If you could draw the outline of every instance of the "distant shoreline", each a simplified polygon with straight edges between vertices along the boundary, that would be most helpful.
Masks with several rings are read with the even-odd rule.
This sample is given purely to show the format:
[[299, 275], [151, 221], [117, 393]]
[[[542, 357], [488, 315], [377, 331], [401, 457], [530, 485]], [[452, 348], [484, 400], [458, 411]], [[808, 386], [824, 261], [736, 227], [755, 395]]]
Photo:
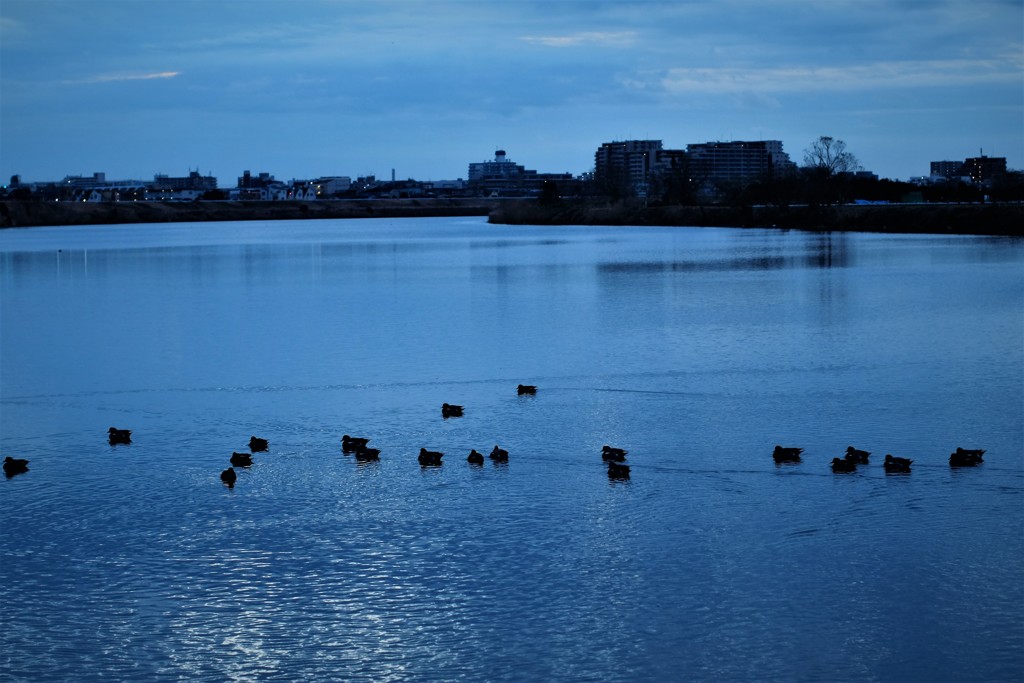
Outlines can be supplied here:
[[648, 206], [638, 202], [567, 200], [545, 204], [535, 200], [486, 199], [377, 199], [310, 201], [225, 201], [92, 203], [0, 201], [0, 228], [79, 225], [223, 221], [486, 216], [491, 224], [540, 225], [579, 225], [728, 227], [778, 228], [817, 231], [850, 231], [898, 233], [1024, 236], [1024, 204], [905, 204], [780, 207]]
[[509, 202], [498, 207], [488, 216], [491, 223], [537, 225], [617, 225], [722, 227], [795, 229], [813, 231], [836, 231], [1006, 236], [1024, 237], [1024, 204], [890, 204], [780, 207], [776, 206], [741, 207], [701, 206], [645, 206], [640, 203], [555, 202], [546, 205], [535, 202]]
[[144, 202], [56, 202], [8, 201], [0, 202], [0, 227], [9, 228], [75, 225], [225, 221], [327, 219], [455, 216], [487, 216], [495, 207], [495, 200], [475, 199], [379, 199], [300, 201], [240, 201]]

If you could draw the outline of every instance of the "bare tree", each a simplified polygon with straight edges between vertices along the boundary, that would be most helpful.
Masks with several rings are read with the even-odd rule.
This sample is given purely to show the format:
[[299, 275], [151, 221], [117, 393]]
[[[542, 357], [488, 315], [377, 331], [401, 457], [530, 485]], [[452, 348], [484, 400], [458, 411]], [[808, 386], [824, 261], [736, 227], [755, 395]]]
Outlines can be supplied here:
[[816, 170], [827, 176], [833, 176], [840, 173], [859, 171], [861, 167], [856, 157], [846, 149], [846, 143], [842, 140], [835, 139], [829, 136], [820, 136], [804, 153], [804, 167]]

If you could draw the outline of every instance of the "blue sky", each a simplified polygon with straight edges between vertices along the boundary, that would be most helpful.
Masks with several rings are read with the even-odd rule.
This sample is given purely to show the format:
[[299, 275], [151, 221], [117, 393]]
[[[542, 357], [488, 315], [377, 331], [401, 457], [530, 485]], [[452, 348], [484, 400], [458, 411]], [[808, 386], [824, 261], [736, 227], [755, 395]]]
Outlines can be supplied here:
[[712, 140], [780, 139], [795, 162], [820, 134], [842, 138], [866, 169], [894, 179], [928, 174], [930, 160], [956, 160], [980, 154], [1006, 157], [1011, 168], [1024, 169], [1024, 0], [704, 0], [595, 2], [264, 0], [1, 0], [0, 5], [0, 177], [34, 181], [104, 171], [109, 179], [150, 179], [156, 172], [182, 176], [195, 169], [218, 177], [221, 187], [232, 186], [243, 170], [266, 171], [283, 180], [335, 175], [438, 179], [465, 178], [469, 162], [488, 160], [499, 147], [514, 161], [542, 172], [585, 173], [602, 141], [660, 138], [669, 149]]

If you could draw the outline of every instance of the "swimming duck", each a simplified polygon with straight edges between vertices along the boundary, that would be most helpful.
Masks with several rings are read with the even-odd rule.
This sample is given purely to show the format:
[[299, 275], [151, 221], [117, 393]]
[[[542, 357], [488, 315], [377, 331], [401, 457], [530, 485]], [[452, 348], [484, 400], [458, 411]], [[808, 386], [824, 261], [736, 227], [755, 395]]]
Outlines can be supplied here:
[[237, 452], [233, 452], [230, 461], [233, 466], [245, 467], [249, 467], [253, 465], [252, 456], [249, 454]]
[[111, 445], [122, 444], [131, 444], [131, 430], [119, 429], [111, 426], [108, 431], [109, 438], [109, 442]]
[[845, 457], [848, 460], [858, 464], [868, 464], [868, 457], [871, 453], [866, 451], [857, 449], [852, 446], [848, 446], [846, 450]]
[[463, 406], [459, 405], [452, 405], [444, 402], [441, 409], [442, 416], [446, 419], [450, 417], [459, 417], [463, 416]]
[[983, 462], [981, 456], [972, 454], [970, 452], [959, 449], [952, 453], [949, 458], [949, 465], [955, 467], [965, 467], [974, 466]]
[[517, 395], [536, 395], [537, 387], [533, 385], [527, 385], [519, 384], [517, 388]]
[[8, 456], [4, 458], [3, 465], [3, 470], [6, 476], [10, 478], [18, 474], [24, 473], [28, 471], [28, 459], [18, 459]]
[[976, 458], [978, 462], [983, 461], [983, 454], [985, 453], [985, 449], [964, 449], [958, 446], [955, 452], [959, 455]]
[[355, 459], [360, 462], [367, 462], [379, 460], [380, 449], [374, 448], [369, 448], [364, 446], [356, 449], [354, 453], [355, 455]]
[[855, 472], [857, 463], [849, 460], [837, 458], [833, 458], [831, 466], [833, 472], [840, 473], [848, 473]]
[[250, 438], [249, 447], [253, 453], [258, 452], [267, 451], [269, 444], [267, 440], [253, 436]]
[[237, 478], [237, 474], [233, 468], [229, 468], [221, 472], [220, 478], [224, 484], [230, 488], [234, 488], [233, 487]]
[[625, 460], [625, 456], [629, 452], [620, 448], [615, 448], [605, 444], [602, 448], [602, 459], [606, 461], [621, 462]]
[[478, 465], [482, 465], [484, 461], [484, 456], [473, 448], [467, 458], [467, 461], [471, 464]]
[[801, 462], [801, 455], [804, 450], [803, 448], [791, 447], [781, 447], [780, 445], [776, 445], [773, 452], [773, 459], [777, 462]]
[[608, 475], [610, 479], [628, 479], [630, 476], [630, 467], [622, 463], [613, 461], [608, 461]]
[[441, 459], [445, 453], [441, 452], [429, 451], [424, 448], [421, 448], [418, 458], [419, 462], [422, 466], [439, 466], [442, 464]]
[[342, 438], [342, 449], [344, 453], [352, 453], [356, 451], [360, 448], [365, 448], [370, 440], [369, 438], [363, 438], [351, 437], [345, 433]]
[[507, 450], [503, 449], [496, 445], [489, 455], [489, 457], [497, 462], [508, 462], [509, 455]]
[[910, 467], [913, 461], [913, 460], [905, 458], [892, 456], [891, 454], [887, 454], [883, 463], [886, 472], [910, 472]]

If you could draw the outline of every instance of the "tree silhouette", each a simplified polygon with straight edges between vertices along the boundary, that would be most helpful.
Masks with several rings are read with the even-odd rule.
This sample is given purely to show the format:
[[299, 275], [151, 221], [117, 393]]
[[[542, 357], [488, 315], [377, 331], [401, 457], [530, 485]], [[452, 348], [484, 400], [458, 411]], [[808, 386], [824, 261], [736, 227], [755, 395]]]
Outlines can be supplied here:
[[804, 166], [809, 169], [817, 171], [828, 178], [841, 173], [850, 173], [858, 171], [861, 167], [856, 157], [847, 150], [845, 141], [828, 136], [820, 136], [804, 153]]

